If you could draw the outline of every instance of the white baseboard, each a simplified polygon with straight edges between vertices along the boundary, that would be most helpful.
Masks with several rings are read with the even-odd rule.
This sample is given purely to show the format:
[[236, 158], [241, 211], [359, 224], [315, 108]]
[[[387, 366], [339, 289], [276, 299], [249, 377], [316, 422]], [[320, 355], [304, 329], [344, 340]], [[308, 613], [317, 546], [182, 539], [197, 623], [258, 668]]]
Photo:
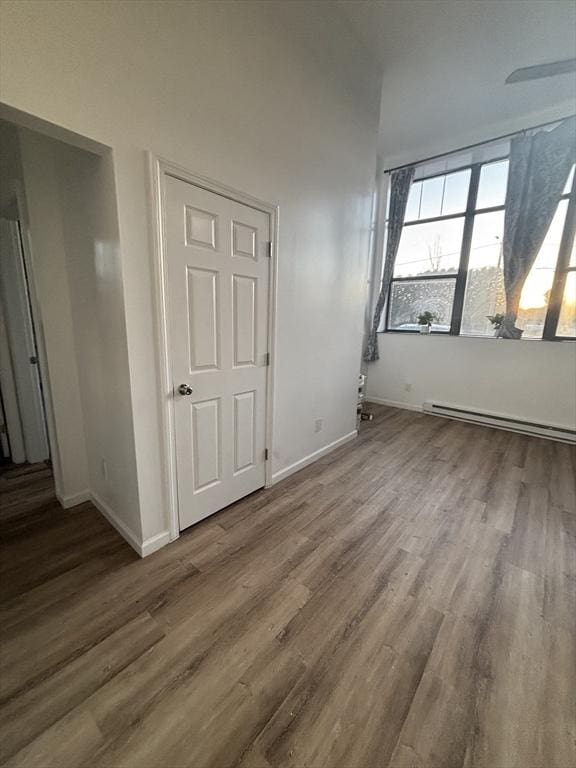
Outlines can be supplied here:
[[138, 538], [118, 517], [109, 505], [105, 502], [95, 493], [91, 493], [91, 500], [94, 505], [108, 521], [122, 536], [139, 555], [142, 556], [142, 545]]
[[63, 496], [56, 491], [56, 496], [59, 502], [63, 508], [68, 509], [91, 500], [91, 494], [89, 490], [85, 490], [69, 496]]
[[344, 444], [356, 438], [358, 433], [357, 429], [353, 431], [317, 450], [285, 468], [277, 472], [272, 474], [271, 485], [275, 484], [312, 463]]
[[92, 502], [97, 509], [141, 557], [146, 557], [170, 542], [170, 530], [165, 530], [141, 542], [137, 536], [119, 518], [112, 508], [95, 493], [88, 490], [83, 491], [69, 496], [63, 496], [56, 492], [56, 497], [63, 508], [68, 509], [88, 501]]
[[148, 538], [142, 542], [139, 539], [117, 515], [111, 507], [106, 503], [95, 493], [90, 493], [90, 499], [94, 505], [108, 521], [121, 535], [136, 552], [142, 558], [148, 556], [162, 547], [170, 541], [170, 533], [168, 529]]
[[165, 530], [157, 534], [144, 540], [141, 546], [140, 551], [141, 557], [146, 557], [164, 546], [170, 542], [170, 530]]
[[400, 401], [398, 401], [380, 398], [367, 395], [365, 402], [368, 403], [370, 402], [381, 405], [398, 408], [421, 412], [423, 411], [422, 405], [417, 405]]

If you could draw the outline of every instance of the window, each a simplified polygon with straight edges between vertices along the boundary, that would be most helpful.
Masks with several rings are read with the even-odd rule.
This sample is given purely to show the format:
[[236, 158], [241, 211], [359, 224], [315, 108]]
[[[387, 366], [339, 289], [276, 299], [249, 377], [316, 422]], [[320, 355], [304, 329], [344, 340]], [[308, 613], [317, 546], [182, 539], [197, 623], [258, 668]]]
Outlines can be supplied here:
[[471, 173], [470, 168], [416, 182], [412, 185], [393, 274], [388, 317], [388, 330], [418, 330], [418, 315], [428, 309], [438, 318], [432, 327], [434, 331], [448, 333], [451, 327], [457, 276], [460, 262]]
[[[431, 311], [436, 318], [431, 331], [438, 333], [480, 336], [492, 336], [494, 332], [488, 316], [504, 312], [505, 300], [502, 255], [508, 159], [504, 157], [453, 171], [415, 180], [411, 187], [390, 289], [385, 331], [418, 332], [418, 315], [425, 311]], [[573, 168], [553, 220], [523, 289], [517, 324], [524, 329], [523, 339], [576, 338], [576, 253], [574, 243], [576, 200], [576, 185]]]

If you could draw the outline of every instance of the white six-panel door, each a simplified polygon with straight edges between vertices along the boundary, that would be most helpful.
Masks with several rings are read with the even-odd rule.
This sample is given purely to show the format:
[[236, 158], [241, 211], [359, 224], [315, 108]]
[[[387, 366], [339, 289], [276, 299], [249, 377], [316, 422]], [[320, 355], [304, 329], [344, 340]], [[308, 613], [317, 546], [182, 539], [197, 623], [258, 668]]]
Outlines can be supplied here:
[[178, 502], [180, 528], [184, 529], [264, 485], [267, 363], [270, 218], [268, 214], [173, 177], [166, 176], [165, 198], [166, 282], [169, 316], [169, 342], [173, 384]]

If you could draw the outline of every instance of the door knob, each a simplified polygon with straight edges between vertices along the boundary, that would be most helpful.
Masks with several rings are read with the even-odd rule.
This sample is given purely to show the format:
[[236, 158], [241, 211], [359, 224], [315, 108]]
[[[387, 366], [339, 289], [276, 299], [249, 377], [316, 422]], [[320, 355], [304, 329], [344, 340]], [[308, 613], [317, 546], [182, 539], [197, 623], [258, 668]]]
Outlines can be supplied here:
[[186, 396], [190, 395], [193, 393], [193, 389], [188, 385], [186, 384], [182, 384], [178, 386], [178, 391], [181, 395]]

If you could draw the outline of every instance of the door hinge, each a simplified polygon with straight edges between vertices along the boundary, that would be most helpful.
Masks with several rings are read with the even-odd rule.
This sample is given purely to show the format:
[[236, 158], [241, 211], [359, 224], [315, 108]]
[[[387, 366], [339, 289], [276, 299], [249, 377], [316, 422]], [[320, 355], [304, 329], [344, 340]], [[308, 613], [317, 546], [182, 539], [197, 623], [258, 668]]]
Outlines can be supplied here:
[[266, 462], [269, 458], [269, 452], [267, 448], [266, 448], [264, 452], [264, 457]]
[[272, 254], [272, 242], [270, 241], [267, 242], [266, 250], [266, 254], [268, 258], [271, 258]]
[[39, 364], [38, 363], [38, 359], [37, 356], [31, 356], [29, 359], [30, 364], [35, 365]]
[[270, 354], [271, 353], [267, 352], [264, 357], [264, 365], [266, 366], [270, 366]]

